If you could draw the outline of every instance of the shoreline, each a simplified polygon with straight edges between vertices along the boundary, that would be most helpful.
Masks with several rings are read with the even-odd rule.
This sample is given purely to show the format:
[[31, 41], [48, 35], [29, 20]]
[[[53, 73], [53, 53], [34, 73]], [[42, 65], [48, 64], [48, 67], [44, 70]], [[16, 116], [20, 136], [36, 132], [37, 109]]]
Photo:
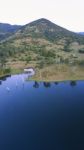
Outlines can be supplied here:
[[[53, 79], [52, 80], [46, 79], [40, 79], [42, 80], [32, 77], [34, 78], [31, 77], [27, 80], [25, 81], [30, 81], [43, 82], [62, 82], [75, 81], [83, 81], [84, 79], [84, 78], [79, 77], [81, 78], [74, 78], [60, 79], [55, 79], [57, 80]], [[16, 75], [21, 73], [16, 73], [14, 74], [8, 74], [0, 75], [0, 79], [3, 78], [8, 77], [12, 75]]]
[[0, 75], [0, 79], [3, 78], [10, 76], [12, 75], [10, 74], [3, 74], [5, 75]]
[[[74, 66], [71, 67], [66, 65], [50, 65], [52, 66], [45, 67], [41, 69], [37, 68], [33, 68], [35, 69], [35, 75], [30, 77], [29, 79], [25, 79], [30, 81], [45, 82], [59, 82], [74, 81], [80, 81], [84, 80], [84, 67]], [[11, 75], [16, 75], [24, 73], [24, 67], [23, 69], [21, 68], [14, 68], [10, 70], [12, 71], [10, 72], [5, 74], [1, 74], [0, 77], [0, 79]]]
[[84, 79], [84, 78], [80, 78], [72, 79], [73, 78], [68, 79], [60, 80], [62, 79], [54, 80], [48, 80], [44, 79], [46, 80], [41, 80], [33, 78], [32, 80], [31, 78], [27, 81], [31, 81], [42, 82], [62, 82], [75, 81], [83, 81]]

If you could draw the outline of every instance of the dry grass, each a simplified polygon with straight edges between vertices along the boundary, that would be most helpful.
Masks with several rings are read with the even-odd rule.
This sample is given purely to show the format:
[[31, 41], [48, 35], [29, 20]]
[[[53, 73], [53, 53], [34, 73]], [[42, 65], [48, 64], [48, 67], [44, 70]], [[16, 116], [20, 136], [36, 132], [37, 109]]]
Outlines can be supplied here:
[[69, 66], [64, 64], [62, 65], [52, 65], [48, 67], [46, 67], [42, 69], [38, 70], [40, 69], [36, 69], [36, 74], [32, 79], [36, 80], [45, 81], [57, 81], [72, 80], [77, 80], [84, 79], [84, 68], [77, 66]]

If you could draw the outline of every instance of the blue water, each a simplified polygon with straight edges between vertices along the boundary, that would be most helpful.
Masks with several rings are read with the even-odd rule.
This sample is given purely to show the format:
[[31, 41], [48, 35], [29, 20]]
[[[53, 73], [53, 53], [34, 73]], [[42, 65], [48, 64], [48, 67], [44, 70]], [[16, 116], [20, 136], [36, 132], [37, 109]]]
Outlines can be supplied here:
[[9, 77], [0, 81], [0, 150], [78, 150], [84, 150], [84, 81], [80, 81], [72, 82], [74, 81], [60, 82], [52, 82], [48, 83], [44, 82], [26, 81], [25, 82], [26, 75], [15, 75], [10, 77]]

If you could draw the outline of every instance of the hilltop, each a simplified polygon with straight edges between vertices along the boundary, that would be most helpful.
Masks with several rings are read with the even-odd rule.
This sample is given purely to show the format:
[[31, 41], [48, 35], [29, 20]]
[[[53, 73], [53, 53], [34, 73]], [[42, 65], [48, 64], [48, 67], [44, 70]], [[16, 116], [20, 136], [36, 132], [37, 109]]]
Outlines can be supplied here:
[[23, 27], [19, 29], [21, 30], [18, 30], [14, 36], [14, 38], [21, 38], [21, 39], [26, 37], [26, 38], [28, 37], [33, 38], [37, 39], [35, 38], [39, 38], [43, 39], [42, 38], [54, 43], [55, 43], [59, 40], [61, 39], [66, 40], [70, 42], [74, 42], [73, 41], [80, 43], [78, 44], [84, 44], [84, 39], [83, 41], [84, 37], [81, 35], [79, 35], [73, 32], [69, 31], [68, 30], [61, 27], [57, 25], [46, 19], [42, 18], [43, 19], [39, 19], [28, 24], [23, 26]]

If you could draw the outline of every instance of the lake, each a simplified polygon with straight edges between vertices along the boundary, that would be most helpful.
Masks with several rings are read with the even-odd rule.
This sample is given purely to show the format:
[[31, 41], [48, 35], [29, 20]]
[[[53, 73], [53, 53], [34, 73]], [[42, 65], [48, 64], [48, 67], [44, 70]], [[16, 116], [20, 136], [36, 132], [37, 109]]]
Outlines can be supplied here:
[[77, 81], [55, 82], [42, 82], [30, 81], [24, 80], [27, 78], [27, 74], [22, 74], [20, 75], [16, 75], [10, 76], [6, 78], [0, 79], [0, 150], [55, 150], [83, 150], [84, 148], [84, 81]]

